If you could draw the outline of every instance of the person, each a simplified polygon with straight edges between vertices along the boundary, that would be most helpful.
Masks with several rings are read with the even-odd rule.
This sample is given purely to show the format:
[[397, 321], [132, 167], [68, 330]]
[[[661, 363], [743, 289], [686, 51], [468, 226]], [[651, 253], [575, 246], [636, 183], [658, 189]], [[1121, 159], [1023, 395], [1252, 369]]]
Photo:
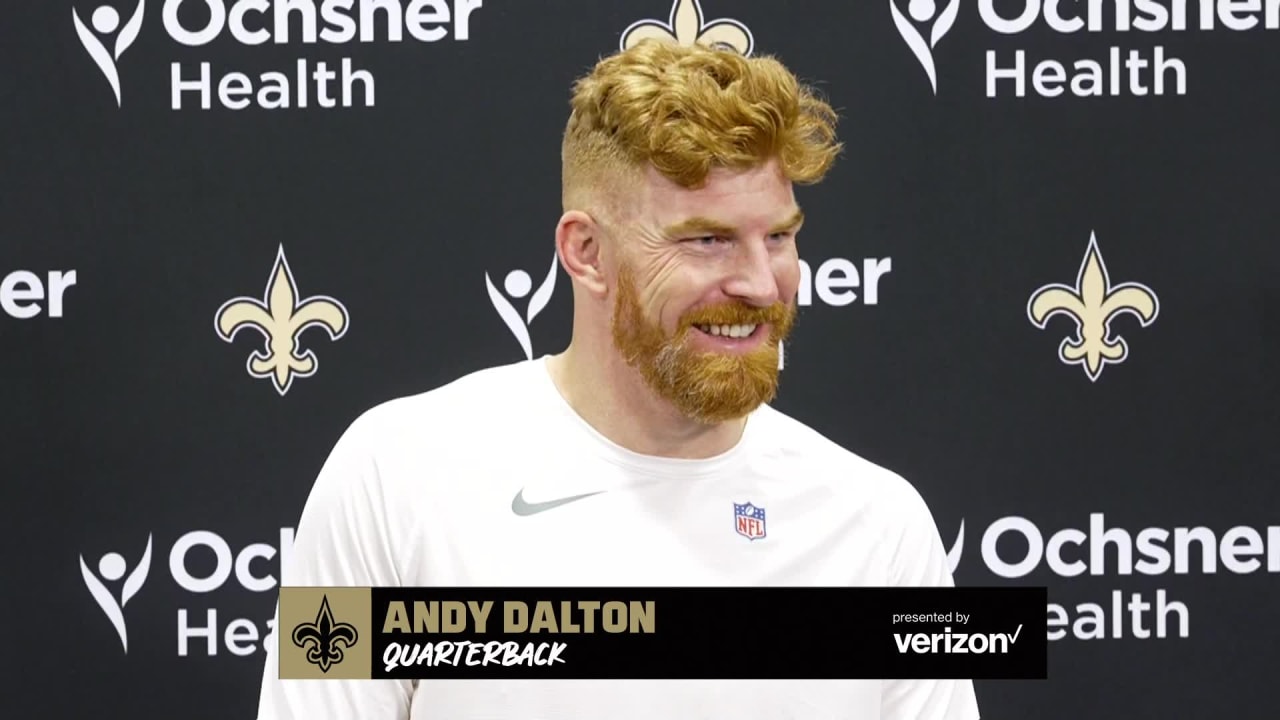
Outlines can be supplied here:
[[[282, 586], [952, 586], [944, 545], [922, 496], [902, 477], [859, 457], [771, 406], [779, 384], [779, 347], [793, 326], [800, 273], [796, 242], [803, 220], [793, 186], [821, 182], [841, 151], [833, 108], [775, 58], [648, 41], [601, 59], [575, 86], [562, 145], [562, 215], [555, 229], [557, 256], [573, 287], [572, 337], [562, 353], [475, 371], [429, 391], [384, 402], [359, 416], [336, 442], [304, 506]], [[258, 720], [572, 719], [685, 718], [840, 718], [852, 720], [973, 720], [980, 717], [971, 680], [903, 681], [279, 680], [274, 641], [267, 649]], [[766, 537], [750, 541], [735, 532], [729, 505], [748, 502], [767, 511]]]

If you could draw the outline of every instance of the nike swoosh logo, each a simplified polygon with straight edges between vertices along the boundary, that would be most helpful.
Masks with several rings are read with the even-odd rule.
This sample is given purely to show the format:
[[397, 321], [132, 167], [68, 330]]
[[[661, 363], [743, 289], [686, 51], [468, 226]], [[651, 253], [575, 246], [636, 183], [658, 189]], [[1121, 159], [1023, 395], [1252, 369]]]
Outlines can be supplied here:
[[592, 492], [540, 503], [528, 503], [523, 498], [523, 488], [513, 499], [511, 507], [513, 513], [519, 516], [528, 516], [536, 514], [595, 495], [603, 493], [603, 491]]

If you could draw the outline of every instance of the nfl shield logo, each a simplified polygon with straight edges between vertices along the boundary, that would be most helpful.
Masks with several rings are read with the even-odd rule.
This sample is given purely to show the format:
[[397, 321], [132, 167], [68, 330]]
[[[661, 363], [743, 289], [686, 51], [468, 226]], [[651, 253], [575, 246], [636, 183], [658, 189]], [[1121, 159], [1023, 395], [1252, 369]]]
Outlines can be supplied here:
[[734, 503], [735, 528], [736, 532], [750, 540], [761, 539], [766, 536], [766, 522], [765, 509], [751, 504], [738, 504]]

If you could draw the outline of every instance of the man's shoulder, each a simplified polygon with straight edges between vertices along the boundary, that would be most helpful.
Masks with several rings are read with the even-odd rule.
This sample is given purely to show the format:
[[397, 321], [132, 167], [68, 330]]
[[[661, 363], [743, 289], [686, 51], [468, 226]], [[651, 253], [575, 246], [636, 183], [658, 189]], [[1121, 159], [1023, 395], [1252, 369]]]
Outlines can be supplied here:
[[527, 360], [470, 371], [434, 388], [385, 400], [370, 407], [356, 417], [346, 433], [367, 439], [390, 441], [403, 437], [413, 437], [420, 441], [426, 438], [438, 438], [452, 431], [461, 431], [479, 424], [490, 426], [499, 422], [513, 410], [526, 404], [526, 395], [535, 391], [534, 362]]
[[762, 439], [766, 451], [781, 459], [788, 460], [815, 468], [823, 468], [870, 482], [891, 484], [904, 481], [902, 477], [895, 472], [862, 456], [842, 445], [806, 423], [771, 406], [763, 406], [757, 414], [757, 418], [760, 423], [756, 437]]
[[767, 438], [768, 452], [777, 459], [796, 466], [798, 470], [837, 492], [852, 493], [865, 500], [873, 500], [880, 504], [888, 503], [907, 509], [918, 509], [922, 499], [915, 485], [900, 473], [865, 457], [831, 439], [815, 428], [771, 406], [763, 406], [758, 414], [762, 432], [757, 436]]
[[844, 513], [851, 527], [869, 529], [881, 542], [880, 547], [888, 567], [887, 585], [952, 585], [946, 551], [939, 536], [932, 512], [920, 490], [907, 477], [852, 452], [803, 423], [773, 410], [763, 423], [780, 438], [777, 452], [798, 458], [796, 467], [820, 482], [830, 501]]
[[371, 407], [361, 415], [360, 421], [366, 423], [399, 423], [409, 419], [439, 418], [446, 412], [449, 421], [457, 419], [455, 413], [465, 416], [494, 413], [522, 401], [521, 395], [530, 392], [535, 360], [487, 367], [468, 372], [431, 389], [386, 400]]

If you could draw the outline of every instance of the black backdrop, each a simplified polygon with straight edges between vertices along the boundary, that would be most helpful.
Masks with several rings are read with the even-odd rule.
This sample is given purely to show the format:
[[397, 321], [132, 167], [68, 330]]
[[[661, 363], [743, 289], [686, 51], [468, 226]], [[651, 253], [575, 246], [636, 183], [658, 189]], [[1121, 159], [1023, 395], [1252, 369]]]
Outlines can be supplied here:
[[[5, 698], [40, 717], [252, 717], [281, 554], [315, 475], [334, 441], [357, 413], [382, 400], [431, 388], [472, 370], [527, 357], [516, 333], [526, 326], [533, 355], [558, 351], [568, 340], [571, 299], [562, 273], [545, 292], [558, 207], [558, 148], [570, 82], [639, 20], [667, 21], [678, 7], [748, 27], [757, 53], [775, 54], [821, 88], [840, 111], [847, 152], [826, 184], [798, 193], [809, 218], [800, 248], [815, 285], [787, 351], [779, 408], [915, 482], [933, 508], [963, 584], [1048, 584], [1051, 602], [1050, 681], [978, 683], [984, 717], [1273, 718], [1268, 682], [1280, 668], [1270, 610], [1280, 605], [1280, 504], [1277, 431], [1277, 109], [1276, 2], [1232, 3], [1187, 3], [1186, 23], [1169, 22], [1170, 2], [1107, 3], [1079, 32], [1060, 32], [1095, 3], [761, 0], [492, 1], [382, 2], [444, 32], [441, 40], [389, 39], [383, 9], [367, 25], [370, 41], [307, 42], [301, 10], [292, 11], [288, 42], [243, 43], [227, 29], [205, 45], [182, 44], [167, 31], [163, 1], [69, 2], [10, 3], [0, 24], [0, 369], [3, 373], [4, 523]], [[327, 297], [336, 340], [316, 325], [297, 334], [299, 354], [314, 353], [314, 372], [256, 379], [245, 364], [267, 337], [249, 324], [226, 342], [214, 319], [227, 300], [263, 298], [281, 252], [298, 299]], [[305, 108], [223, 107], [217, 83], [258, 87], [272, 70], [294, 82], [300, 58], [341, 73], [344, 57], [374, 80], [371, 106], [356, 82], [351, 107], [319, 107], [313, 85]], [[1035, 291], [1055, 282], [1084, 297], [1078, 312], [1090, 349], [1123, 338], [1126, 355], [1093, 373], [1060, 357], [1059, 344], [1079, 332], [1076, 317], [1056, 313], [1039, 329], [1027, 307]], [[1159, 94], [1133, 92], [1129, 68], [1109, 69], [1109, 50], [1178, 59]], [[185, 0], [174, 17], [189, 32], [238, 14], [230, 1]], [[1089, 58], [1099, 63], [1104, 93], [1085, 97], [1053, 78], [1079, 74]], [[172, 80], [196, 80], [209, 62], [211, 108], [187, 90], [174, 110]], [[988, 64], [1007, 72], [1024, 52], [1025, 94], [1004, 78], [988, 93]], [[351, 0], [300, 0], [322, 20], [347, 12]], [[270, 15], [241, 0], [247, 30], [273, 29]], [[1090, 279], [1131, 287], [1104, 306]], [[1181, 606], [1132, 616], [1130, 598]], [[1092, 238], [1101, 261], [1076, 285]], [[1031, 22], [1015, 33], [997, 27], [1027, 12]], [[867, 294], [866, 266], [888, 269]], [[1149, 304], [1147, 322], [1120, 307]], [[1150, 68], [1132, 71], [1150, 89]]]

